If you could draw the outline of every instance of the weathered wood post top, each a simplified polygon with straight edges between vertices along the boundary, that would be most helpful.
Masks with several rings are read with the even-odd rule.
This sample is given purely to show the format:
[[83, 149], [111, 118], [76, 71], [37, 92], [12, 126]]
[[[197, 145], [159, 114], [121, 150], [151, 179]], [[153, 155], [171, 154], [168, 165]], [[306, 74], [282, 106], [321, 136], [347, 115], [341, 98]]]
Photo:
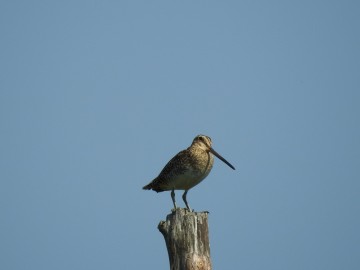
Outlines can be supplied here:
[[171, 270], [188, 270], [192, 269], [201, 270], [211, 270], [210, 245], [209, 241], [208, 218], [208, 212], [191, 212], [187, 209], [178, 208], [168, 215], [167, 216], [166, 221], [161, 221], [157, 227], [164, 237], [168, 252]]

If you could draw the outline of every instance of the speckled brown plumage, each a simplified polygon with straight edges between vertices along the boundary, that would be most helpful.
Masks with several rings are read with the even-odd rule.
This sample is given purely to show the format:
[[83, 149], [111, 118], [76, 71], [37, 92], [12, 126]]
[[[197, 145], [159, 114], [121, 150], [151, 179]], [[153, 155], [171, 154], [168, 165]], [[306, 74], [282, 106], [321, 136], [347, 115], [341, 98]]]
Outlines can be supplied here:
[[175, 196], [174, 190], [184, 190], [183, 199], [188, 209], [191, 210], [186, 199], [187, 191], [201, 182], [210, 172], [213, 166], [214, 160], [213, 154], [215, 155], [233, 169], [235, 168], [211, 148], [212, 143], [210, 137], [203, 135], [197, 135], [194, 139], [190, 147], [180, 152], [169, 161], [157, 177], [147, 185], [142, 188], [148, 190], [152, 189], [157, 192], [168, 191], [172, 190], [171, 195], [175, 209], [176, 209]]

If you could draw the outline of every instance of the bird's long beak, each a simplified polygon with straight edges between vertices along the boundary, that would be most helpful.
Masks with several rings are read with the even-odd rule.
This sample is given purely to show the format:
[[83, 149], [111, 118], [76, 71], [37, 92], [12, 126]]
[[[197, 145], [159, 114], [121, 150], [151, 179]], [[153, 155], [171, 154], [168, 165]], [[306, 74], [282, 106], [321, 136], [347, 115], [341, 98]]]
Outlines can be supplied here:
[[234, 170], [235, 170], [235, 167], [233, 166], [219, 154], [212, 148], [210, 146], [210, 152], [215, 155], [215, 156], [221, 160], [231, 168]]

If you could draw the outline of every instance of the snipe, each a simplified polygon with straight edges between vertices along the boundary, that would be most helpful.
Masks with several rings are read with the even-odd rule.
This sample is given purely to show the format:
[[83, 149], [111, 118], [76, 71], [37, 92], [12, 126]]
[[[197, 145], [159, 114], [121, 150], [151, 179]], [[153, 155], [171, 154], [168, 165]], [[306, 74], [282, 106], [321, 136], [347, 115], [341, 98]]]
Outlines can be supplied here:
[[188, 190], [189, 190], [198, 184], [207, 177], [213, 167], [214, 159], [214, 155], [225, 163], [234, 170], [236, 169], [212, 148], [212, 142], [210, 137], [203, 135], [197, 135], [194, 139], [190, 147], [180, 152], [169, 161], [157, 177], [147, 185], [142, 188], [146, 190], [153, 190], [157, 192], [170, 191], [175, 210], [177, 208], [175, 200], [175, 194], [174, 190], [185, 190], [182, 197], [187, 208], [191, 211], [186, 198]]

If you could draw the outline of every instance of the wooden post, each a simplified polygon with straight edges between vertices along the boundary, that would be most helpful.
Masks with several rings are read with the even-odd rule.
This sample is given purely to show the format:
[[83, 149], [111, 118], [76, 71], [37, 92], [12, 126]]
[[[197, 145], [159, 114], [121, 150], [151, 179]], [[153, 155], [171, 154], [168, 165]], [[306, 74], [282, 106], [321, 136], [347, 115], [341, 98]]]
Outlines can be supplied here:
[[163, 234], [166, 244], [168, 252], [171, 270], [212, 270], [211, 263], [208, 224], [208, 212], [191, 212], [186, 209], [177, 208], [177, 209], [167, 216], [166, 221], [161, 221], [158, 226], [159, 231]]

